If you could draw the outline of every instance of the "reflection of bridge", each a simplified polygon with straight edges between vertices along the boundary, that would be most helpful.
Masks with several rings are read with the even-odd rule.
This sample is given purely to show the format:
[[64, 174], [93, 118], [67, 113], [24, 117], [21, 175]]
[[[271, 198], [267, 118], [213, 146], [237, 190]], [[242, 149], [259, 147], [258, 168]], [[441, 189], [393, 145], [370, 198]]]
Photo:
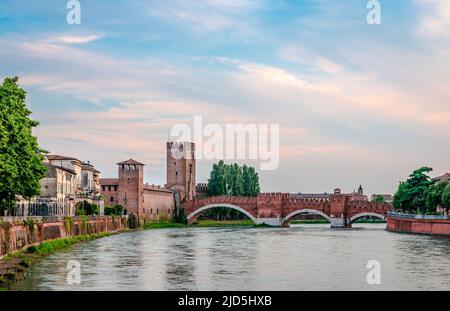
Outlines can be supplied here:
[[254, 197], [244, 197], [220, 196], [183, 202], [182, 205], [189, 221], [193, 221], [206, 210], [217, 207], [227, 207], [240, 211], [258, 224], [265, 224], [273, 226], [280, 226], [287, 225], [290, 219], [300, 214], [312, 214], [319, 215], [326, 219], [330, 222], [332, 227], [351, 227], [352, 222], [362, 217], [369, 216], [385, 219], [386, 215], [391, 207], [389, 203], [384, 203], [361, 201], [352, 201], [350, 196], [344, 195], [334, 195], [329, 199], [299, 199], [289, 194], [277, 193], [264, 193]]

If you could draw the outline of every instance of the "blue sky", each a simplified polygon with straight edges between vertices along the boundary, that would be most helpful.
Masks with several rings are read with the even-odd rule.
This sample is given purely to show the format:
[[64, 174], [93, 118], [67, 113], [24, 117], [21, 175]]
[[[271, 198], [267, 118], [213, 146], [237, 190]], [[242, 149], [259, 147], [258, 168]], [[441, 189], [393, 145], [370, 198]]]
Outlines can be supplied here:
[[[280, 167], [275, 171], [261, 172], [262, 191], [323, 192], [338, 187], [350, 192], [362, 183], [368, 193], [393, 192], [399, 180], [419, 166], [428, 165], [434, 168], [436, 175], [450, 170], [450, 8], [447, 0], [411, 0], [381, 1], [382, 25], [368, 25], [366, 21], [366, 0], [317, 1], [219, 0], [191, 1], [81, 0], [82, 25], [67, 25], [66, 20], [66, 0], [3, 0], [0, 4], [0, 77], [19, 75], [22, 86], [28, 91], [28, 102], [41, 125], [35, 131], [42, 146], [53, 153], [70, 155], [95, 163], [105, 177], [116, 176], [115, 162], [132, 157], [146, 163], [146, 181], [163, 185], [165, 178], [165, 142], [169, 128], [178, 122], [191, 122], [194, 115], [202, 115], [207, 123], [279, 123], [281, 131]], [[206, 181], [211, 162], [203, 161], [198, 164], [198, 181]]]

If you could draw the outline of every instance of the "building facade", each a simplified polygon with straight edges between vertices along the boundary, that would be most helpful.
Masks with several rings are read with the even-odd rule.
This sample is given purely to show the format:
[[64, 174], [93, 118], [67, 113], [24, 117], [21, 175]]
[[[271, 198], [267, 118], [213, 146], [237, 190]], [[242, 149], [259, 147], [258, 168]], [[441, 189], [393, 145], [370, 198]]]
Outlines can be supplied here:
[[180, 201], [191, 200], [196, 196], [196, 171], [195, 148], [195, 144], [188, 142], [167, 142], [167, 157], [166, 170], [167, 178], [166, 187], [178, 193]]
[[44, 164], [47, 168], [46, 176], [40, 181], [40, 195], [28, 200], [20, 199], [16, 207], [15, 214], [23, 216], [50, 216], [54, 215], [75, 216], [77, 207], [84, 201], [98, 206], [100, 214], [103, 215], [103, 200], [100, 196], [100, 186], [99, 182], [100, 174], [89, 162], [84, 162], [72, 157], [57, 155], [44, 155]]
[[122, 205], [124, 209], [124, 213], [137, 215], [151, 221], [156, 220], [172, 219], [175, 206], [174, 197], [174, 192], [164, 187], [144, 184], [144, 164], [130, 158], [129, 160], [117, 163], [118, 167], [118, 178], [100, 178], [100, 193], [105, 198], [106, 206]]

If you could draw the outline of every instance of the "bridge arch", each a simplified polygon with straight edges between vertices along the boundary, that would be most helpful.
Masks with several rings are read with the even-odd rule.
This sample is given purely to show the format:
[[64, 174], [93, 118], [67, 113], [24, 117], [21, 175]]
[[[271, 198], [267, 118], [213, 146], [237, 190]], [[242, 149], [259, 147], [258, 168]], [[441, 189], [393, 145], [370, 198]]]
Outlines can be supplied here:
[[238, 206], [233, 204], [223, 203], [219, 203], [215, 204], [209, 204], [197, 209], [189, 214], [187, 217], [188, 221], [189, 221], [196, 218], [196, 216], [207, 210], [214, 208], [220, 207], [224, 207], [236, 210], [244, 214], [248, 217], [255, 223], [257, 223], [257, 219], [254, 216], [244, 209]]
[[377, 213], [369, 212], [364, 212], [355, 215], [349, 219], [349, 222], [352, 223], [356, 220], [360, 218], [369, 216], [371, 217], [378, 218], [384, 220], [386, 220], [386, 215], [381, 214]]
[[312, 214], [319, 215], [326, 219], [331, 223], [331, 217], [324, 213], [320, 211], [312, 209], [302, 209], [289, 213], [283, 220], [283, 224], [286, 224], [289, 219], [290, 219], [297, 215], [302, 214]]

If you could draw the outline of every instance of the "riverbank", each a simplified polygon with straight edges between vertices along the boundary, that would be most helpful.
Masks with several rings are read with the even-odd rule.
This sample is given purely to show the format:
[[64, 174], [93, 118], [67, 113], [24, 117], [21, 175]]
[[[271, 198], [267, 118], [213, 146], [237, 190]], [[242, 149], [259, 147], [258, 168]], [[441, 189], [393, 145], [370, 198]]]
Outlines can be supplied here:
[[420, 234], [441, 235], [450, 236], [450, 216], [430, 215], [420, 215], [410, 214], [396, 213], [390, 212], [387, 217], [387, 230], [394, 232], [403, 233], [415, 233]]
[[[288, 223], [293, 224], [329, 224], [329, 221], [325, 219], [317, 219], [313, 220], [297, 220], [291, 221]], [[376, 223], [386, 223], [386, 221], [379, 219], [359, 219], [353, 222], [354, 224], [363, 223], [367, 224]]]
[[172, 228], [178, 228], [199, 227], [244, 227], [242, 226], [249, 227], [260, 227], [250, 220], [225, 220], [221, 221], [211, 220], [198, 220], [191, 224], [183, 224], [170, 222], [144, 223], [144, 229], [147, 230], [153, 229]]
[[69, 248], [73, 245], [83, 242], [97, 239], [119, 233], [103, 232], [102, 233], [90, 234], [72, 237], [61, 238], [44, 242], [38, 245], [34, 245], [30, 246], [26, 249], [12, 253], [4, 257], [0, 262], [0, 290], [8, 290], [16, 282], [24, 278], [28, 269], [37, 261], [58, 251]]
[[16, 281], [22, 278], [25, 274], [27, 269], [38, 259], [80, 242], [87, 241], [99, 238], [115, 233], [122, 232], [128, 230], [128, 220], [126, 217], [94, 216], [79, 216], [77, 217], [4, 217], [0, 218], [0, 289], [7, 289]]

